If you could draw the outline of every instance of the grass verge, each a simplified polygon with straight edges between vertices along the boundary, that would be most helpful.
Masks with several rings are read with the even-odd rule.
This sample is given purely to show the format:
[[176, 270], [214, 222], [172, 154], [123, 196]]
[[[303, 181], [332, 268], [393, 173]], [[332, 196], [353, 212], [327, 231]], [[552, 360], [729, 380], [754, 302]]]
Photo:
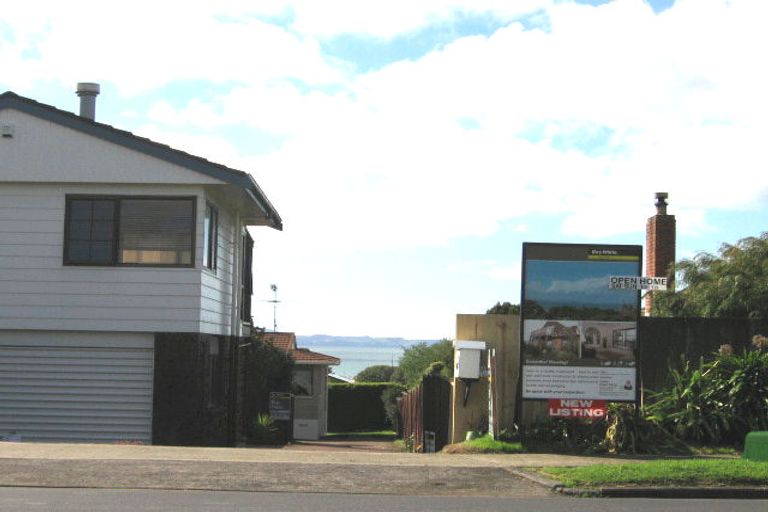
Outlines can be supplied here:
[[496, 440], [487, 435], [475, 439], [446, 446], [442, 451], [446, 453], [460, 454], [463, 453], [521, 453], [525, 451], [521, 443], [512, 443]]
[[611, 465], [605, 464], [582, 467], [544, 467], [541, 472], [558, 480], [568, 487], [581, 487], [590, 488], [610, 486], [643, 485], [668, 486], [721, 486], [725, 485], [748, 486], [765, 486], [768, 482], [768, 463], [747, 461], [738, 459], [684, 459], [680, 460], [659, 460], [640, 463]]

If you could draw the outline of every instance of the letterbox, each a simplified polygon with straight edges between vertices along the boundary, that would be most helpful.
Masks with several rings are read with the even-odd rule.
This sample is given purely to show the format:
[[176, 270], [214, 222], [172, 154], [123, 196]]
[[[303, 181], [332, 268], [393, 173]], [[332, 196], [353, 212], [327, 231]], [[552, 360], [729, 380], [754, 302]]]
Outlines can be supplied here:
[[454, 377], [462, 379], [479, 379], [481, 372], [480, 364], [482, 351], [486, 349], [486, 343], [482, 341], [466, 340], [454, 340], [453, 344], [454, 348]]

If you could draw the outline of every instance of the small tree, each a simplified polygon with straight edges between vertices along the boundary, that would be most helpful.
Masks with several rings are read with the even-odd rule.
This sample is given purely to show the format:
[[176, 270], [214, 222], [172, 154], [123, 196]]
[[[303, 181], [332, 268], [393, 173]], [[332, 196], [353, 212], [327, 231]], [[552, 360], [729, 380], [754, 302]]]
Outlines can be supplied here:
[[719, 256], [708, 253], [701, 253], [691, 259], [685, 259], [677, 263], [679, 291], [673, 292], [653, 292], [652, 311], [653, 316], [768, 319], [768, 231], [757, 237], [744, 238], [734, 245], [724, 244], [719, 251]]
[[366, 368], [357, 374], [355, 377], [355, 382], [393, 382], [393, 375], [396, 370], [396, 366], [384, 365], [374, 365]]
[[263, 439], [257, 439], [256, 431], [263, 423], [259, 423], [259, 418], [266, 416], [268, 420], [269, 406], [269, 392], [290, 390], [294, 363], [293, 359], [287, 354], [264, 340], [263, 331], [256, 331], [252, 334], [244, 354], [246, 367], [245, 394], [247, 398], [244, 407], [249, 430], [248, 435], [254, 443]]
[[426, 369], [433, 363], [438, 362], [442, 362], [444, 366], [442, 372], [443, 377], [449, 378], [453, 365], [453, 348], [452, 341], [448, 339], [444, 339], [436, 343], [430, 345], [424, 342], [405, 348], [402, 356], [399, 361], [399, 365], [392, 379], [403, 383], [409, 388], [416, 386], [420, 381]]

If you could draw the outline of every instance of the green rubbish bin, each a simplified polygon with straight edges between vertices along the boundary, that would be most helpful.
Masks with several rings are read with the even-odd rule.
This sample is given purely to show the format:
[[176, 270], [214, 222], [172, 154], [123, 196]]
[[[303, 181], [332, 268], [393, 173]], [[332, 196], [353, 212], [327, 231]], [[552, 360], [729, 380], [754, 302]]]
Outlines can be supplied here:
[[742, 458], [746, 460], [755, 461], [761, 461], [768, 462], [768, 431], [755, 431], [747, 434], [745, 440], [745, 446]]

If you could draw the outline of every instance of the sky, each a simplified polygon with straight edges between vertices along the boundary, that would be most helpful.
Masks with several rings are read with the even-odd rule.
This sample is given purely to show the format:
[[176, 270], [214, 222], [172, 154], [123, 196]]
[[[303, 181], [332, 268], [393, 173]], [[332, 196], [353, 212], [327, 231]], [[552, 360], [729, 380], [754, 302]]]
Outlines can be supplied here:
[[76, 82], [100, 82], [97, 120], [252, 174], [283, 217], [285, 230], [255, 229], [254, 314], [257, 325], [273, 326], [271, 283], [278, 286], [277, 326], [299, 334], [362, 335], [427, 339], [454, 338], [457, 313], [483, 313], [498, 301], [519, 302], [522, 242], [644, 244], [646, 219], [654, 214], [654, 192], [669, 192], [669, 212], [677, 218], [678, 259], [768, 230], [768, 156], [766, 152], [768, 74], [765, 69], [767, 3], [763, 0], [615, 0], [611, 1], [483, 0], [324, 0], [75, 2], [4, 2], [0, 22], [0, 88], [70, 111], [77, 111]]

